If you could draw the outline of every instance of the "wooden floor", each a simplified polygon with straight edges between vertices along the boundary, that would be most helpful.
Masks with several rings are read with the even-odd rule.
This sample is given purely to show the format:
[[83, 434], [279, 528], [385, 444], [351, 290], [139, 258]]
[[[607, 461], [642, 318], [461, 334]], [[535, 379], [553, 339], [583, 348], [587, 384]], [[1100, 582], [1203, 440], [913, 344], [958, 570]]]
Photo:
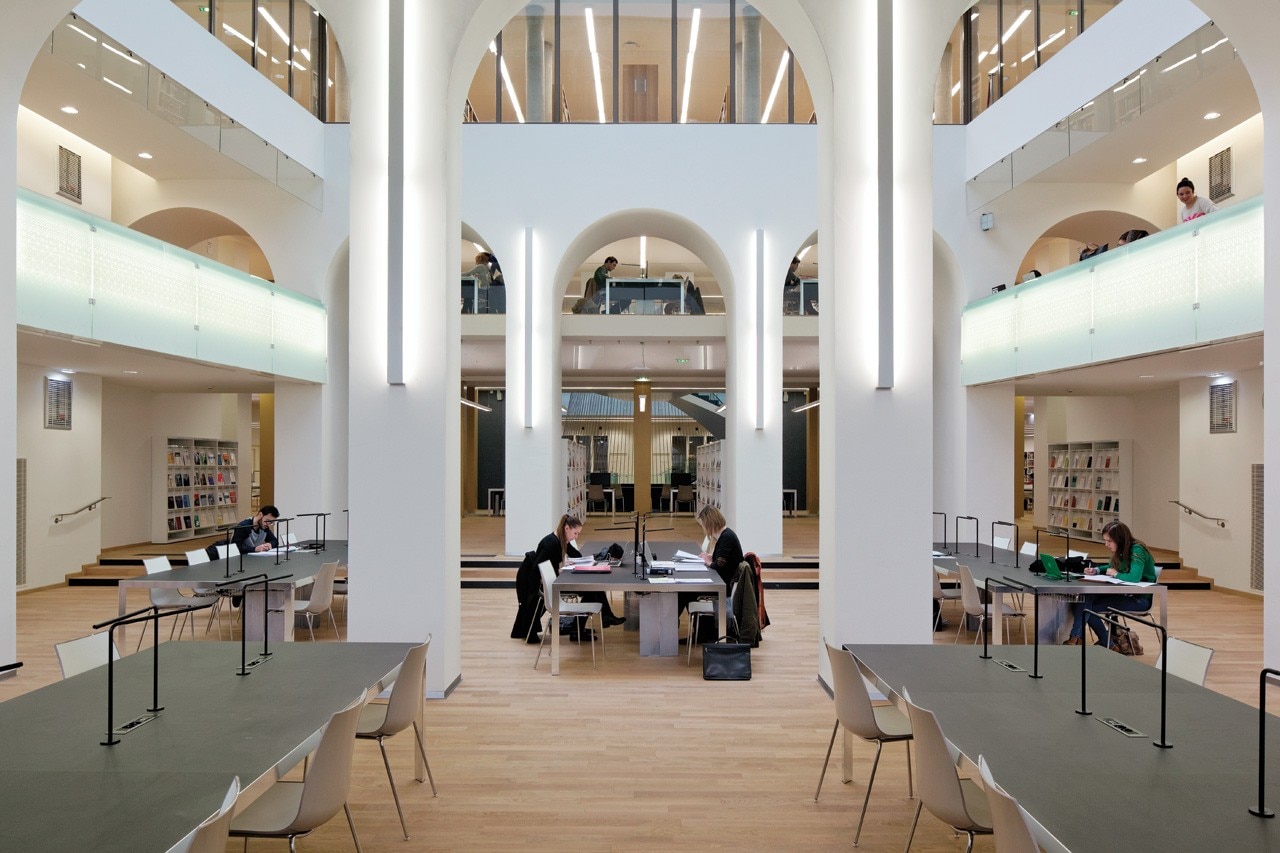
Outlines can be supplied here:
[[[565, 645], [560, 677], [550, 677], [545, 657], [537, 672], [532, 667], [535, 649], [507, 636], [516, 605], [511, 589], [462, 590], [462, 683], [449, 699], [427, 704], [428, 751], [441, 796], [411, 780], [411, 742], [404, 734], [387, 741], [414, 838], [403, 842], [378, 752], [371, 743], [357, 743], [352, 806], [365, 851], [510, 851], [722, 849], [832, 851], [848, 849], [875, 747], [855, 742], [855, 782], [839, 784], [838, 750], [818, 804], [812, 796], [834, 718], [831, 701], [815, 678], [819, 653], [816, 590], [768, 590], [767, 601], [774, 623], [753, 655], [754, 679], [745, 683], [703, 682], [697, 660], [638, 657], [636, 635], [615, 627], [607, 631], [608, 655], [593, 671], [587, 646]], [[1223, 593], [1176, 591], [1169, 596], [1173, 633], [1218, 649], [1209, 672], [1209, 686], [1254, 705], [1261, 654], [1261, 601]], [[58, 679], [53, 642], [87, 633], [91, 623], [116, 613], [116, 589], [77, 586], [18, 595], [18, 648], [25, 666], [17, 677], [0, 683], [2, 700]], [[903, 750], [886, 746], [859, 849], [871, 851], [901, 851], [915, 804], [906, 794]], [[963, 851], [963, 841], [926, 814], [916, 834], [915, 853]], [[301, 852], [353, 850], [341, 816], [298, 844]], [[255, 842], [250, 849], [285, 850], [280, 842]], [[977, 840], [977, 851], [995, 850], [990, 838]], [[318, 630], [320, 641], [334, 641], [332, 628]], [[1154, 663], [1153, 640], [1144, 661]]]

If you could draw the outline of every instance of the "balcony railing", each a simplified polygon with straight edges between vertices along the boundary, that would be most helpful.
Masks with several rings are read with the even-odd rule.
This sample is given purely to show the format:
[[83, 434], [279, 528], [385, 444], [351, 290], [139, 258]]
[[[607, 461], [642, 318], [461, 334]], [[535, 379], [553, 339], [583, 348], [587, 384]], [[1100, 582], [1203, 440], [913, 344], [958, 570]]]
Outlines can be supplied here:
[[1257, 197], [972, 303], [963, 309], [961, 321], [962, 382], [973, 385], [1260, 334], [1263, 330], [1263, 203]]

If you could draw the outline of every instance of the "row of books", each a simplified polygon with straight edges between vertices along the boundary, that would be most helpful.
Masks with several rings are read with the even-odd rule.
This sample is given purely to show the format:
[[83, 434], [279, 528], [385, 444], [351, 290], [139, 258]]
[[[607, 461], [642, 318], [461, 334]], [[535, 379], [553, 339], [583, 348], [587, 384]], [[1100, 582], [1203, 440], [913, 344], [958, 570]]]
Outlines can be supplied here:
[[232, 517], [222, 512], [215, 515], [207, 514], [203, 517], [199, 514], [175, 516], [168, 518], [168, 531], [175, 532], [201, 528], [207, 526], [215, 526], [230, 523]]
[[[1086, 489], [1090, 488], [1091, 477], [1087, 474], [1076, 474], [1058, 473], [1050, 476], [1050, 488], [1077, 488]], [[1115, 490], [1115, 477], [1114, 473], [1104, 475], [1100, 474], [1092, 477], [1092, 488], [1096, 490]]]
[[[237, 464], [235, 451], [218, 451], [196, 450], [194, 454], [194, 464], [198, 466], [233, 466]], [[193, 452], [185, 448], [170, 446], [167, 452], [167, 463], [171, 466], [192, 466]]]
[[[1090, 500], [1090, 495], [1085, 495], [1061, 493], [1051, 493], [1049, 499], [1049, 506], [1060, 508], [1089, 508]], [[1120, 503], [1119, 496], [1105, 495], [1094, 498], [1094, 509], [1101, 511], [1119, 511]]]
[[[1095, 469], [1095, 457], [1092, 453], [1078, 452], [1072, 454], [1062, 453], [1051, 454], [1049, 460], [1049, 469], [1064, 468], [1091, 470]], [[1096, 460], [1098, 469], [1118, 468], [1120, 463], [1120, 456], [1118, 450], [1097, 455]]]

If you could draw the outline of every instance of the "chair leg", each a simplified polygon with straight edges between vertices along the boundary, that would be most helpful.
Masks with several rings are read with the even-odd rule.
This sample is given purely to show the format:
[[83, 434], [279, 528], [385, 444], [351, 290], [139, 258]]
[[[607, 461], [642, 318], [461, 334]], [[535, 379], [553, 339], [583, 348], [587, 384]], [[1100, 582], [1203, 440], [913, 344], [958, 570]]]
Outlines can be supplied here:
[[385, 748], [383, 737], [378, 737], [377, 741], [387, 773], [394, 800], [405, 840], [409, 840], [409, 836], [396, 786], [387, 754]]
[[546, 628], [543, 632], [539, 643], [539, 647], [537, 655], [535, 659], [534, 669], [536, 670], [538, 665], [543, 648], [547, 640], [548, 632], [552, 629], [550, 612], [548, 609], [547, 614], [548, 618]]
[[328, 614], [330, 615], [331, 623], [335, 631], [335, 636], [338, 640], [342, 639], [337, 625], [332, 606], [332, 604], [328, 610]]
[[413, 723], [415, 735], [415, 739], [420, 753], [423, 759], [433, 793], [433, 797], [437, 796], [437, 792], [433, 777], [425, 750], [421, 732], [419, 729], [416, 719]]
[[834, 742], [840, 726], [838, 718], [834, 726], [821, 773], [814, 797], [815, 803], [818, 799], [829, 763], [830, 756], [833, 748]]
[[314, 643], [313, 614], [307, 613], [307, 621], [310, 637], [310, 638]]
[[362, 853], [360, 843], [352, 817], [351, 811], [348, 802], [344, 802], [344, 809], [357, 853]]
[[883, 741], [877, 740], [877, 749], [867, 787], [861, 812], [855, 834], [853, 846], [857, 847], [860, 837], [860, 833], [865, 819], [865, 815], [869, 802], [870, 795], [874, 782], [879, 760], [883, 746]]
[[917, 806], [911, 826], [904, 853], [909, 853], [913, 839], [914, 833], [916, 828], [923, 804], [922, 802], [918, 802]]
[[904, 741], [906, 746], [907, 756], [907, 765], [909, 792], [909, 798], [914, 798], [913, 783], [913, 778], [911, 760], [911, 740]]

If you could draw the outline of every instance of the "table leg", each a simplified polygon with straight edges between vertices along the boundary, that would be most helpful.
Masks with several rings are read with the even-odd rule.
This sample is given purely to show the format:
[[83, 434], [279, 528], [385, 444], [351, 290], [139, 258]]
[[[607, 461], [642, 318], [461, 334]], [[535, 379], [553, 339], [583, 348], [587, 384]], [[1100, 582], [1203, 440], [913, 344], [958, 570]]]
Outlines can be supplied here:
[[[118, 584], [118, 615], [123, 616], [127, 611], [127, 594], [128, 588], [122, 584]], [[127, 626], [121, 626], [116, 632], [118, 648], [127, 648], [126, 635], [128, 628]]]
[[1167, 629], [1168, 625], [1167, 614], [1167, 597], [1168, 587], [1159, 584], [1156, 588], [1159, 601], [1159, 620], [1161, 625]]
[[727, 612], [732, 603], [728, 601], [726, 591], [722, 589], [717, 591], [718, 598], [717, 619], [717, 638], [727, 636]]
[[551, 619], [547, 629], [551, 634], [551, 674], [554, 676], [559, 674], [560, 634], [559, 628], [560, 622], [560, 594], [553, 594], [553, 600], [550, 604]]
[[991, 645], [1003, 645], [1003, 587], [997, 586], [994, 592], [989, 585], [987, 589], [990, 603], [990, 634], [989, 641]]
[[641, 597], [640, 608], [640, 628], [639, 649], [641, 656], [679, 656], [678, 623], [678, 595], [674, 593], [650, 593]]

